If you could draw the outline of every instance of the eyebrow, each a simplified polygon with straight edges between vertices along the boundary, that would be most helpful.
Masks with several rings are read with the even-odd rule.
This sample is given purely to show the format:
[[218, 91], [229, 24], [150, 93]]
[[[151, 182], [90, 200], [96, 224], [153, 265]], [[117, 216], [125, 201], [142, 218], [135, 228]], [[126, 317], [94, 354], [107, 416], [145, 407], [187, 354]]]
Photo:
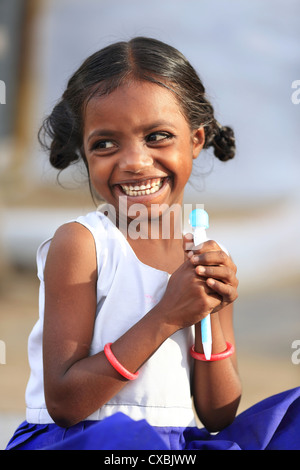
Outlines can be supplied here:
[[[141, 126], [136, 130], [140, 131], [141, 130], [146, 133], [157, 128], [164, 127], [166, 127], [170, 129], [175, 130], [175, 127], [173, 123], [169, 121], [163, 120], [159, 120], [145, 126]], [[107, 137], [116, 135], [120, 131], [116, 130], [108, 129], [102, 128], [104, 129], [97, 129], [92, 132], [88, 137], [87, 141], [89, 142], [92, 138], [96, 136], [98, 137], [103, 136]]]
[[112, 136], [116, 134], [116, 132], [108, 129], [100, 129], [93, 131], [88, 137], [88, 143], [93, 137], [97, 136], [99, 137], [102, 136], [108, 136], [106, 137]]

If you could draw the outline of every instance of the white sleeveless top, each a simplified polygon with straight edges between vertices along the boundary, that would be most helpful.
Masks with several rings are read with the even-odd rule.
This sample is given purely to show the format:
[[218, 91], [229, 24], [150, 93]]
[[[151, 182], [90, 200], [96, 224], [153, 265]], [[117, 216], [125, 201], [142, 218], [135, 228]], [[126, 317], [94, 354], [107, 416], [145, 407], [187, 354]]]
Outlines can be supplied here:
[[[87, 228], [94, 237], [97, 256], [98, 271], [97, 294], [97, 305], [94, 330], [90, 351], [90, 356], [103, 350], [106, 343], [115, 341], [137, 322], [160, 301], [165, 291], [169, 278], [169, 274], [142, 263], [137, 257], [124, 236], [108, 218], [98, 210], [81, 217], [76, 220]], [[192, 364], [189, 350], [194, 341], [192, 329], [188, 328], [179, 331], [167, 339], [153, 355], [139, 370], [139, 376], [137, 380], [128, 383], [121, 391], [102, 407], [86, 418], [86, 420], [101, 420], [119, 411], [136, 420], [145, 419], [153, 426], [196, 426], [191, 401], [190, 377]], [[39, 309], [39, 318], [29, 337], [28, 349], [31, 372], [26, 391], [26, 420], [31, 423], [45, 424], [53, 422], [46, 408], [43, 383], [42, 337], [44, 310], [44, 285], [43, 272], [51, 239], [44, 242], [39, 248], [37, 254], [37, 265], [40, 282]]]

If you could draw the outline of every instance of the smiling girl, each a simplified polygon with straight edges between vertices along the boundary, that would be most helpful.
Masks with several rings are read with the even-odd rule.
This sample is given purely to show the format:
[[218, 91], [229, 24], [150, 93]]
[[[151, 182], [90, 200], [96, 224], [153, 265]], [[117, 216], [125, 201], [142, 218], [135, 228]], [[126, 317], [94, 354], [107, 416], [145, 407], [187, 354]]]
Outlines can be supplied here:
[[[232, 305], [237, 296], [236, 268], [231, 258], [213, 240], [195, 248], [189, 236], [178, 238], [171, 229], [169, 237], [132, 237], [125, 232], [132, 220], [136, 203], [145, 207], [143, 223], [149, 228], [153, 214], [152, 207], [159, 208], [155, 216], [161, 225], [169, 207], [182, 205], [184, 191], [192, 171], [193, 163], [203, 148], [213, 147], [216, 156], [223, 161], [233, 158], [235, 149], [232, 129], [217, 124], [211, 104], [207, 100], [203, 85], [189, 62], [174, 48], [154, 39], [137, 38], [109, 46], [88, 58], [70, 80], [63, 96], [43, 125], [45, 136], [49, 138], [50, 163], [60, 171], [81, 158], [85, 163], [94, 195], [107, 202], [105, 207], [60, 227], [52, 238], [41, 245], [38, 252], [38, 274], [41, 281], [40, 317], [29, 338], [29, 355], [31, 374], [26, 393], [27, 416], [7, 448], [25, 449], [51, 448], [142, 449], [179, 449], [201, 447], [201, 442], [212, 438], [208, 431], [219, 431], [234, 421], [241, 394], [241, 387], [237, 367], [232, 317]], [[204, 361], [199, 323], [209, 313], [211, 317], [213, 343], [212, 360]], [[196, 427], [195, 413], [206, 429], [201, 430]], [[197, 354], [196, 360], [189, 355], [192, 346]], [[115, 213], [114, 224], [110, 215]]]

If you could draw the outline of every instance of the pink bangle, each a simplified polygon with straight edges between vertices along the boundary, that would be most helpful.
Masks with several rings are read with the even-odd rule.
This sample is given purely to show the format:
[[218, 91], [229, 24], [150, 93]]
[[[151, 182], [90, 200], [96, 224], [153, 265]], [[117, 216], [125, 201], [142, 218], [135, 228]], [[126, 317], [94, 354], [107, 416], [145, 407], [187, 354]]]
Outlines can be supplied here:
[[210, 359], [208, 360], [206, 359], [204, 354], [199, 353], [195, 351], [194, 346], [194, 345], [191, 347], [190, 352], [191, 355], [194, 359], [202, 361], [206, 361], [208, 362], [221, 360], [227, 358], [233, 354], [235, 349], [234, 350], [234, 346], [230, 343], [226, 341], [227, 348], [226, 350], [220, 353], [216, 354], [212, 354]]
[[138, 372], [134, 373], [129, 372], [128, 370], [121, 365], [114, 355], [111, 349], [111, 344], [113, 343], [107, 343], [104, 347], [104, 352], [106, 357], [115, 370], [121, 374], [121, 375], [129, 380], [133, 380], [137, 378], [139, 374]]

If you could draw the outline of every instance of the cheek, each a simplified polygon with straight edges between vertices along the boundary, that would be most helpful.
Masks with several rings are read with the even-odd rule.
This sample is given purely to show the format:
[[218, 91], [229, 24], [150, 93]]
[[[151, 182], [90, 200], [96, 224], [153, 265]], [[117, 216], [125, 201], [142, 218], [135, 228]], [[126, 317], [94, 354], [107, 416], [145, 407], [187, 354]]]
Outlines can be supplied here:
[[167, 156], [166, 162], [167, 160], [174, 168], [178, 167], [187, 168], [191, 166], [193, 161], [193, 149], [190, 140], [186, 139], [184, 141], [177, 145], [172, 148]]
[[192, 170], [193, 164], [193, 156], [191, 148], [188, 146], [186, 146], [179, 149], [178, 156], [176, 160], [177, 167], [179, 171], [179, 177], [184, 179], [189, 178], [190, 175]]
[[89, 161], [88, 164], [89, 177], [92, 185], [98, 193], [102, 193], [102, 191], [105, 191], [108, 186], [110, 173], [109, 174], [107, 166], [104, 161], [100, 161], [95, 160], [97, 161]]

